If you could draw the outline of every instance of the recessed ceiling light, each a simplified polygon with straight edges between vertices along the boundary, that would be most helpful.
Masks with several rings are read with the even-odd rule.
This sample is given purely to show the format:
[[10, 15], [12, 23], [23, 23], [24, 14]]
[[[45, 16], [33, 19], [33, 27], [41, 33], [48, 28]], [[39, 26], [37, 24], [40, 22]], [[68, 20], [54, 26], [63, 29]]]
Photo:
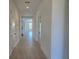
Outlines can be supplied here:
[[26, 8], [28, 9], [30, 7], [27, 6]]

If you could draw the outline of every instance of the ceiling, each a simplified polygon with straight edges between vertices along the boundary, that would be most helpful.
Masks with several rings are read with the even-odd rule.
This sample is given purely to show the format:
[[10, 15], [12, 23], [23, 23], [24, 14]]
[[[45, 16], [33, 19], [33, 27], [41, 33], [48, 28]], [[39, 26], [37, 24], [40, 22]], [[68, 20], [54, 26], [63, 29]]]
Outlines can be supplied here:
[[[37, 9], [40, 4], [41, 0], [14, 0], [15, 3], [18, 9], [20, 14], [22, 15], [20, 16], [31, 16], [35, 13]], [[29, 8], [25, 8], [28, 6], [29, 6]], [[28, 3], [29, 2], [31, 3]]]

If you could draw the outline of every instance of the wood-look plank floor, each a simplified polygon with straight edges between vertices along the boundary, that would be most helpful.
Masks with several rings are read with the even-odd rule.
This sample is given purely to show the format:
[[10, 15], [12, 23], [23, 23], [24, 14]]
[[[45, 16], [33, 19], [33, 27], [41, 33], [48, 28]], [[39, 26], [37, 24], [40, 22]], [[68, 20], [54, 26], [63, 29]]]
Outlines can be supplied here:
[[[22, 38], [19, 43], [15, 48], [10, 56], [10, 58], [8, 59], [47, 59], [40, 48], [40, 47], [39, 43], [34, 41], [30, 43], [26, 40], [27, 39]], [[32, 45], [31, 46], [31, 44], [32, 44]]]

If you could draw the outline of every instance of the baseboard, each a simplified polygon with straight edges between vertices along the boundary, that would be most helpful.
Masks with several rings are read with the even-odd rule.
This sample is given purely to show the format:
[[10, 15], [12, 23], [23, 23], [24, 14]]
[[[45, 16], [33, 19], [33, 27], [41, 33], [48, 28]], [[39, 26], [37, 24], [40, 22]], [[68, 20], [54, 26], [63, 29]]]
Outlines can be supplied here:
[[41, 45], [40, 47], [41, 49], [46, 58], [48, 59], [47, 55], [46, 55], [45, 51], [42, 47]]

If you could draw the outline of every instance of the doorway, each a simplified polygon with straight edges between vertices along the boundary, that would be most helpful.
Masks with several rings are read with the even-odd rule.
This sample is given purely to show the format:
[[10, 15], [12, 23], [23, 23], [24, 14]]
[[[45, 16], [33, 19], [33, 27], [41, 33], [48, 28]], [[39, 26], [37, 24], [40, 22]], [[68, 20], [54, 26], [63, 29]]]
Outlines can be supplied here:
[[28, 39], [30, 40], [27, 40], [31, 42], [32, 40], [32, 17], [22, 17], [21, 20], [21, 36], [22, 36], [27, 39]]

